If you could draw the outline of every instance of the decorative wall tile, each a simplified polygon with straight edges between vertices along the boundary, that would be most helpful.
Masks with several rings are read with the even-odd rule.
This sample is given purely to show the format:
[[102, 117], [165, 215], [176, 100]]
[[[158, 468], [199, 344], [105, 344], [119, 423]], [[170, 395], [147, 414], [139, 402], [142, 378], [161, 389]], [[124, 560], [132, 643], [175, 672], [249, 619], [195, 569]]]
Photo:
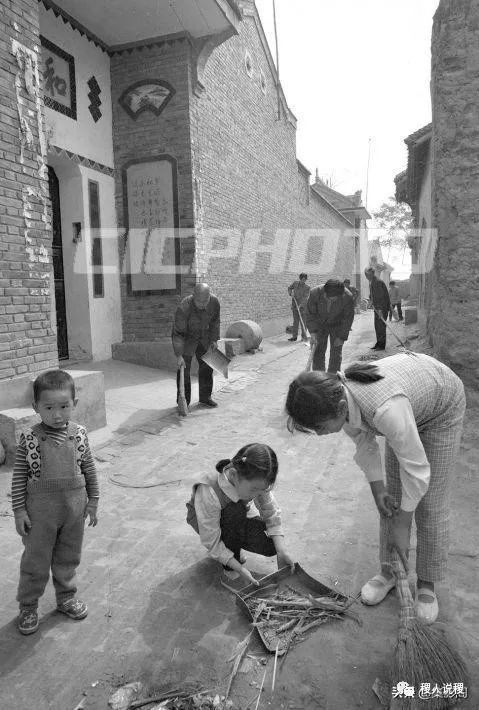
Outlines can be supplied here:
[[90, 101], [89, 110], [95, 123], [101, 118], [102, 114], [100, 110], [101, 102], [100, 96], [101, 90], [95, 76], [92, 76], [87, 83], [90, 90], [88, 94], [88, 97]]

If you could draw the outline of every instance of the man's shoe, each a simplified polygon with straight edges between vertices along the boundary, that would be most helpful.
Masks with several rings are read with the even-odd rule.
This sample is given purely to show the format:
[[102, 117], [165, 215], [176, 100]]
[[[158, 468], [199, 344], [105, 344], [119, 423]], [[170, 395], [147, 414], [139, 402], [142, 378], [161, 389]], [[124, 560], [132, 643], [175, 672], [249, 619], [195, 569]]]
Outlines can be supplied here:
[[376, 344], [373, 346], [369, 348], [372, 350], [376, 350], [378, 349], [378, 345]]
[[418, 620], [425, 624], [430, 624], [437, 620], [439, 610], [437, 597], [434, 591], [426, 588], [419, 588], [416, 592], [416, 614]]
[[210, 398], [206, 399], [208, 400], [200, 400], [200, 404], [204, 405], [205, 406], [213, 408], [218, 406], [218, 405], [215, 401]]
[[297, 341], [297, 338], [296, 337], [292, 337], [287, 339], [289, 340], [287, 341], [293, 342]]
[[70, 598], [63, 602], [64, 603], [57, 604], [57, 611], [63, 613], [72, 619], [76, 620], [80, 620], [85, 618], [88, 613], [88, 609], [86, 603], [80, 600], [74, 598]]
[[39, 626], [39, 623], [37, 610], [33, 609], [22, 609], [18, 617], [17, 622], [17, 627], [20, 633], [24, 635], [32, 634], [36, 632]]
[[361, 601], [367, 605], [375, 605], [381, 602], [386, 597], [390, 590], [394, 588], [396, 584], [396, 579], [394, 575], [389, 579], [382, 574], [377, 574], [364, 585], [361, 590]]

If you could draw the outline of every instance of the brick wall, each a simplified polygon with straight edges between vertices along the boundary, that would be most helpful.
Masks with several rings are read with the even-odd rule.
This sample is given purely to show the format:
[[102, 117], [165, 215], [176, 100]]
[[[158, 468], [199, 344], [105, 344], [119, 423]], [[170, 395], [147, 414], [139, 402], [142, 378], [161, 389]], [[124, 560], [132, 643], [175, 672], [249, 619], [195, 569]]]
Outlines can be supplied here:
[[[119, 227], [124, 226], [121, 169], [127, 161], [166, 152], [178, 160], [178, 185], [181, 238], [181, 260], [191, 272], [182, 276], [181, 294], [128, 294], [126, 276], [121, 277], [122, 309], [124, 340], [155, 340], [169, 335], [174, 309], [180, 298], [190, 292], [196, 278], [207, 280], [222, 302], [222, 331], [231, 321], [247, 318], [263, 323], [290, 317], [290, 301], [286, 289], [303, 265], [300, 259], [293, 260], [295, 230], [328, 228], [340, 230], [339, 249], [327, 273], [310, 273], [310, 285], [324, 282], [330, 276], [346, 277], [354, 271], [354, 239], [342, 231], [350, 229], [350, 224], [317, 195], [310, 192], [308, 176], [296, 159], [296, 120], [284, 106], [278, 121], [278, 105], [274, 79], [253, 17], [245, 17], [239, 28], [240, 33], [217, 47], [208, 60], [201, 80], [206, 90], [198, 95], [192, 91], [190, 69], [192, 49], [186, 40], [114, 54], [111, 63], [115, 166], [117, 170], [116, 201]], [[146, 111], [133, 121], [117, 102], [124, 90], [135, 82], [149, 78], [166, 80], [177, 91], [159, 118]], [[317, 264], [327, 250], [331, 235], [311, 239], [303, 250], [310, 264]], [[212, 251], [226, 250], [230, 257], [211, 258]], [[251, 59], [250, 76], [245, 66], [246, 51]], [[268, 247], [276, 254], [273, 268]], [[120, 257], [124, 249], [124, 239], [120, 239]]]
[[[254, 17], [246, 16], [240, 26], [239, 33], [215, 49], [206, 66], [203, 81], [206, 90], [202, 96], [192, 98], [192, 125], [193, 179], [201, 186], [202, 230], [199, 234], [199, 269], [221, 300], [223, 328], [236, 319], [250, 318], [262, 324], [290, 317], [290, 300], [285, 289], [302, 269], [300, 260], [291, 262], [293, 235], [295, 229], [318, 228], [348, 229], [348, 223], [309, 189], [304, 171], [298, 165], [296, 155], [296, 127], [282, 109], [279, 121], [277, 96], [272, 72], [267, 60]], [[351, 235], [341, 234], [338, 253], [328, 273], [310, 273], [309, 283], [313, 286], [333, 276], [344, 278], [354, 271], [354, 241]], [[332, 237], [310, 239], [307, 262], [317, 263], [327, 245], [323, 241]], [[211, 258], [211, 251], [224, 250], [231, 256]], [[258, 230], [259, 240], [244, 230]], [[263, 249], [274, 245], [274, 257]], [[252, 65], [249, 73], [246, 66], [247, 54]], [[261, 84], [262, 77], [266, 80], [265, 91]], [[212, 232], [222, 236], [212, 239]], [[277, 230], [285, 230], [280, 237]]]
[[[56, 335], [51, 322], [53, 297], [50, 286], [51, 262], [51, 233], [47, 176], [44, 159], [45, 149], [43, 142], [43, 110], [39, 95], [37, 53], [39, 42], [38, 0], [0, 0], [0, 87], [2, 98], [0, 109], [1, 150], [0, 155], [0, 380], [58, 366]], [[21, 125], [18, 113], [19, 107], [22, 117]]]
[[[120, 234], [125, 223], [124, 214], [121, 170], [126, 162], [161, 154], [168, 154], [176, 158], [178, 168], [179, 222], [182, 235], [192, 233], [193, 215], [189, 114], [189, 44], [184, 40], [112, 55], [111, 61], [113, 133], [116, 174], [116, 206]], [[174, 309], [182, 294], [161, 295], [128, 294], [126, 276], [121, 276], [122, 313], [124, 340], [154, 340], [169, 334]], [[134, 121], [117, 102], [123, 91], [136, 82], [149, 78], [164, 80], [174, 87], [176, 92], [159, 117], [148, 111], [141, 113]], [[181, 237], [181, 264], [192, 265], [194, 261], [194, 238]], [[185, 274], [182, 278], [181, 291], [183, 295], [190, 290], [195, 276]], [[125, 246], [124, 239], [120, 238], [120, 257], [123, 258]]]

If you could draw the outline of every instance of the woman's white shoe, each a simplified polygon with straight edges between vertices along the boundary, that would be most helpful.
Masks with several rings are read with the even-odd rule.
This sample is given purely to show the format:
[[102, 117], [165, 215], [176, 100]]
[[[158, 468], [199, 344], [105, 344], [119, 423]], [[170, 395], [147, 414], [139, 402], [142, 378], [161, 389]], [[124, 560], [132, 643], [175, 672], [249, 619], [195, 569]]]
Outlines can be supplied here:
[[387, 595], [391, 589], [395, 587], [396, 583], [395, 577], [388, 578], [381, 574], [377, 574], [364, 585], [361, 590], [361, 600], [364, 604], [371, 605], [375, 605], [381, 602]]
[[426, 588], [418, 588], [416, 594], [416, 615], [418, 620], [425, 624], [430, 624], [437, 620], [439, 610], [437, 597], [434, 591]]

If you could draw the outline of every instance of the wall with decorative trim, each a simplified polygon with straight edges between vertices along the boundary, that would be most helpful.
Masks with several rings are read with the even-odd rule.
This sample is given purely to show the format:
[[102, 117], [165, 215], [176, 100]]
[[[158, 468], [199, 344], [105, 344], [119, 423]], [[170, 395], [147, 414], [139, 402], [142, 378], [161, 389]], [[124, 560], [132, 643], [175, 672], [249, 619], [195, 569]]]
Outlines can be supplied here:
[[[125, 199], [123, 170], [131, 162], [166, 155], [173, 161], [176, 174], [177, 222], [181, 233], [179, 258], [184, 272], [178, 282], [177, 288], [166, 293], [142, 292], [131, 292], [126, 274], [121, 275], [121, 297], [124, 341], [158, 340], [170, 334], [173, 314], [178, 302], [190, 289], [195, 280], [193, 210], [191, 166], [190, 119], [189, 113], [190, 97], [190, 47], [188, 41], [183, 38], [162, 43], [158, 46], [133, 48], [111, 57], [112, 99], [116, 177], [116, 205], [120, 237], [119, 244], [121, 262], [125, 265], [125, 257], [136, 236], [129, 227]], [[148, 189], [142, 198], [163, 200], [166, 196], [159, 189], [156, 196]], [[145, 232], [136, 234], [137, 239], [145, 241]], [[148, 203], [145, 217], [149, 220]], [[168, 96], [163, 92], [172, 90]], [[160, 82], [155, 90], [155, 82]]]
[[[111, 107], [110, 59], [107, 54], [81, 34], [41, 4], [39, 8], [40, 16], [40, 33], [46, 40], [73, 57], [75, 80], [74, 88], [76, 97], [76, 119], [70, 117], [61, 111], [61, 105], [69, 102], [58, 92], [64, 88], [61, 83], [66, 73], [66, 61], [60, 56], [57, 61], [53, 51], [51, 69], [57, 69], [58, 74], [50, 74], [44, 77], [44, 95], [48, 97], [45, 109], [46, 129], [48, 142], [59, 148], [67, 150], [108, 167], [113, 167], [112, 116]], [[47, 105], [57, 99], [60, 106], [58, 111]], [[67, 85], [67, 92], [71, 89]]]

